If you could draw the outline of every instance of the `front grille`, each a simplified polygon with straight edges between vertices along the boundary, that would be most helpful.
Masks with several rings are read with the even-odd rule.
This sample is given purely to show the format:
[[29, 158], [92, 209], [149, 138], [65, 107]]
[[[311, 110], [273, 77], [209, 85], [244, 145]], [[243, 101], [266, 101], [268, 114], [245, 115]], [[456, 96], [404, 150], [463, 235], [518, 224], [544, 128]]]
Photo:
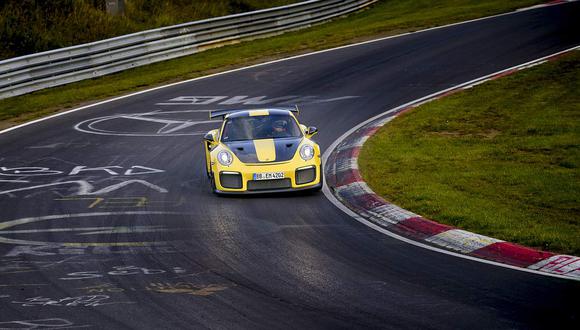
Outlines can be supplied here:
[[284, 179], [264, 180], [252, 180], [248, 181], [247, 189], [250, 191], [263, 190], [271, 190], [280, 189], [291, 188], [291, 182], [289, 178]]
[[220, 172], [219, 177], [220, 175], [220, 182], [222, 187], [227, 188], [234, 189], [238, 189], [242, 188], [242, 177], [240, 173]]
[[316, 177], [316, 169], [314, 166], [308, 168], [300, 169], [296, 170], [296, 184], [300, 185], [301, 184], [305, 184], [314, 181]]

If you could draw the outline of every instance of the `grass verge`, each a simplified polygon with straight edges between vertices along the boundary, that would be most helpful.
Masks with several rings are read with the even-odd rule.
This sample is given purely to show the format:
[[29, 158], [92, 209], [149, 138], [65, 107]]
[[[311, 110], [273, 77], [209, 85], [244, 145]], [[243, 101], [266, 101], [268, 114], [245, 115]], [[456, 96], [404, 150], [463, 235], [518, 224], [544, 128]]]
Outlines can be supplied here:
[[138, 31], [172, 25], [213, 17], [285, 5], [300, 0], [177, 0], [126, 0], [124, 15], [111, 15], [106, 12], [106, 1], [100, 0], [1, 0], [0, 5], [0, 59], [4, 59], [109, 38]]
[[362, 174], [374, 191], [395, 204], [434, 220], [474, 232], [533, 247], [556, 252], [580, 255], [580, 181], [578, 168], [580, 161], [580, 51], [576, 51], [554, 62], [543, 64], [424, 105], [395, 119], [384, 127], [365, 144], [359, 159]]
[[508, 11], [542, 2], [537, 0], [440, 0], [436, 2], [429, 0], [407, 0], [389, 1], [385, 0], [376, 4], [372, 8], [350, 16], [346, 19], [341, 19], [312, 28], [275, 37], [224, 47], [185, 57], [133, 69], [116, 74], [45, 90], [26, 95], [0, 100], [0, 128], [10, 126], [98, 100], [172, 82], [188, 79], [268, 60], [337, 46], [381, 36], [391, 35], [490, 15]]

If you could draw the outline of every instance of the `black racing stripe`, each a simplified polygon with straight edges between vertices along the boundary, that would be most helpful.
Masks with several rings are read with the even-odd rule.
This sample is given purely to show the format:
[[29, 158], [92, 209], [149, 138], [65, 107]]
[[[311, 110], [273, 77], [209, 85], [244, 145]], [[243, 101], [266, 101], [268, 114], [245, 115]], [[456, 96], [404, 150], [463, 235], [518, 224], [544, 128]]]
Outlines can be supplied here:
[[228, 142], [224, 143], [236, 156], [241, 162], [246, 163], [255, 163], [259, 162], [257, 156], [253, 140], [246, 140], [244, 141], [238, 141]]
[[[251, 140], [246, 140], [244, 141], [236, 141], [224, 143], [236, 156], [242, 163], [257, 163], [259, 162], [253, 141]], [[297, 138], [279, 138], [273, 139], [275, 147], [275, 151], [276, 157], [275, 162], [292, 160], [303, 137]]]
[[300, 143], [303, 137], [299, 137], [297, 138], [280, 138], [274, 139], [276, 157], [275, 161], [279, 162], [280, 161], [287, 161], [293, 158]]

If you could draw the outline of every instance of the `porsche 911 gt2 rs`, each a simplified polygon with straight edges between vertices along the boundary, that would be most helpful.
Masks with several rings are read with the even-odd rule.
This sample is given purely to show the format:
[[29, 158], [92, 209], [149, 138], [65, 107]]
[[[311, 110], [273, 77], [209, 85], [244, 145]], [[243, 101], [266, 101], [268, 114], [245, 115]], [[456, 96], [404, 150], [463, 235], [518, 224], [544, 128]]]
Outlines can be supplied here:
[[210, 119], [223, 118], [221, 128], [210, 131], [204, 136], [204, 144], [206, 159], [206, 168], [212, 191], [219, 194], [236, 193], [258, 193], [321, 189], [323, 180], [320, 149], [318, 144], [310, 139], [319, 131], [314, 127], [309, 127], [299, 124], [295, 116], [298, 112], [297, 108], [278, 108], [274, 109], [240, 110], [221, 110], [210, 112]]

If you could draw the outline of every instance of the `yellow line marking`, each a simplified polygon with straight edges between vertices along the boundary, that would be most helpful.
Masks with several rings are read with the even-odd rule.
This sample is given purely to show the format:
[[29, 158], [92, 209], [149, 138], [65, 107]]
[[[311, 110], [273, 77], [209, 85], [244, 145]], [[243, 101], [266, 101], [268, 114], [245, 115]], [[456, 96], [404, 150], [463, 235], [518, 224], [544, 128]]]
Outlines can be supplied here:
[[102, 197], [69, 197], [65, 198], [58, 198], [53, 200], [58, 201], [85, 201], [83, 200], [94, 201], [87, 207], [90, 209], [97, 207], [101, 209], [111, 208], [134, 207], [143, 207], [157, 205], [162, 205], [172, 207], [178, 207], [184, 205], [185, 200], [182, 196], [179, 200], [170, 201], [160, 200], [158, 201], [154, 200], [150, 200], [146, 197], [124, 197], [110, 198], [106, 199]]
[[216, 284], [202, 285], [195, 285], [191, 283], [185, 282], [180, 282], [178, 283], [150, 283], [146, 288], [146, 290], [160, 293], [179, 294], [185, 294], [197, 296], [208, 296], [221, 291], [228, 289], [230, 287]]
[[148, 201], [149, 200], [145, 197], [124, 197], [120, 198], [110, 198], [105, 201], [99, 208], [116, 207], [126, 206], [129, 207], [143, 207], [147, 205]]
[[88, 208], [93, 208], [105, 200], [101, 197], [88, 198], [78, 197], [70, 197], [68, 198], [64, 198], [56, 199], [54, 200], [63, 201], [75, 201], [90, 200], [94, 200], [94, 202], [89, 205]]

